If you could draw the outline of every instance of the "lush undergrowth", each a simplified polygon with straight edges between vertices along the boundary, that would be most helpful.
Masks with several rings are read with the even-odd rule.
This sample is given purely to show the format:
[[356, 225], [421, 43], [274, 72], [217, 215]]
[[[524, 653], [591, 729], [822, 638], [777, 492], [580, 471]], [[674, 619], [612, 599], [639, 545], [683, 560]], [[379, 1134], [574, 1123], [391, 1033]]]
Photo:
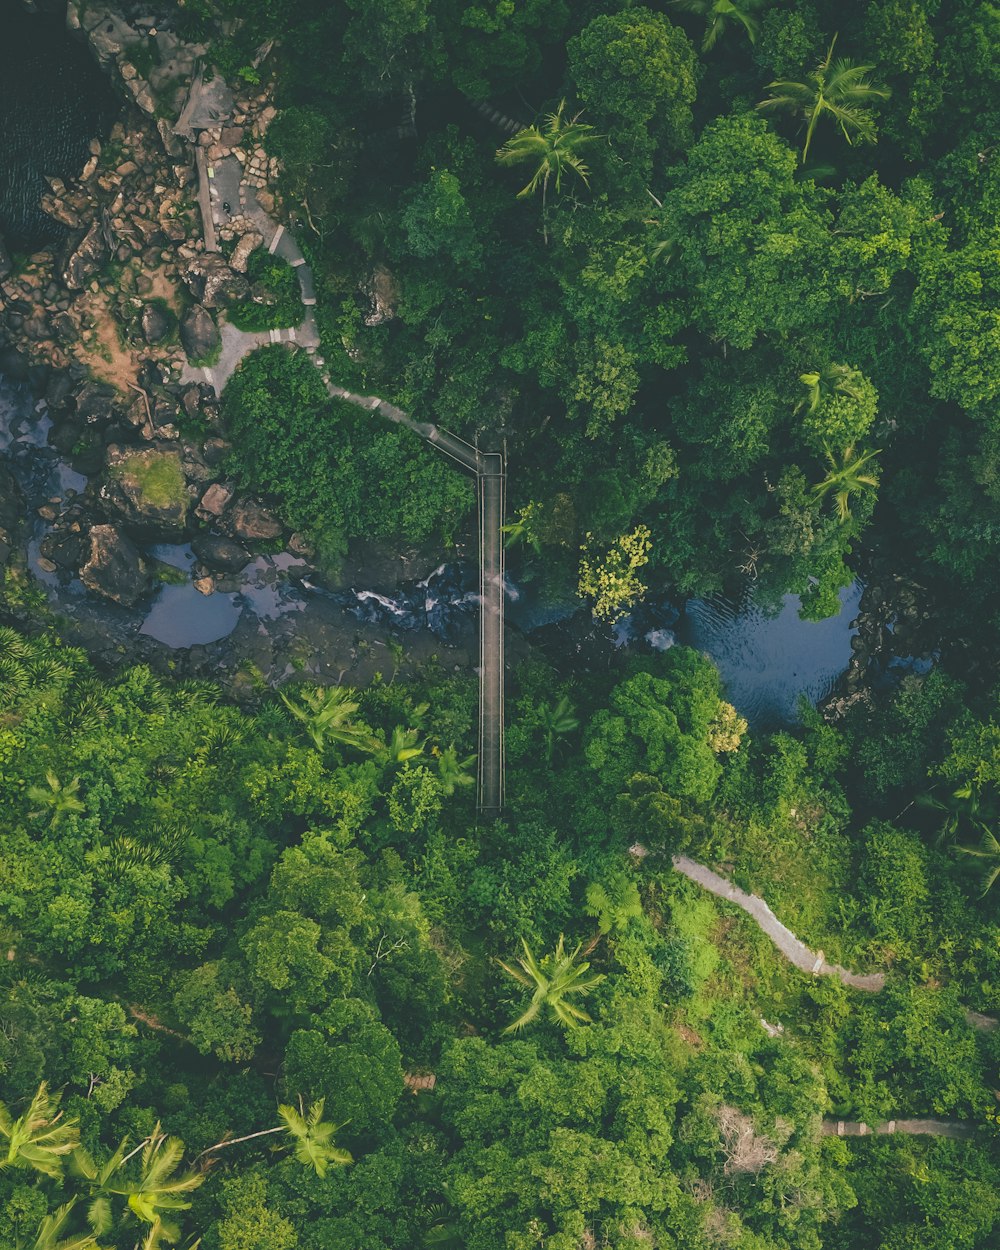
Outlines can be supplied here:
[[[995, 906], [975, 903], [976, 878], [935, 842], [939, 812], [891, 824], [871, 801], [852, 814], [848, 795], [872, 781], [887, 741], [870, 736], [865, 777], [851, 765], [852, 733], [812, 724], [800, 735], [750, 741], [723, 701], [712, 665], [682, 648], [578, 685], [570, 701], [540, 661], [521, 667], [511, 740], [511, 801], [502, 821], [479, 823], [472, 808], [476, 682], [427, 670], [415, 684], [352, 692], [295, 685], [247, 710], [225, 705], [209, 685], [167, 683], [141, 668], [104, 681], [57, 641], [2, 632], [1, 780], [5, 820], [0, 878], [7, 957], [0, 973], [0, 1077], [10, 1117], [19, 1117], [44, 1080], [62, 1108], [36, 1102], [35, 1147], [0, 1119], [13, 1161], [0, 1178], [0, 1241], [28, 1245], [45, 1213], [77, 1197], [66, 1227], [85, 1227], [85, 1204], [100, 1197], [101, 1244], [127, 1250], [147, 1231], [175, 1224], [216, 1250], [535, 1246], [795, 1247], [887, 1245], [982, 1246], [1000, 1212], [993, 1141], [998, 1034], [970, 1029], [963, 1008], [1000, 1009]], [[675, 850], [717, 862], [769, 895], [779, 915], [829, 952], [890, 971], [886, 990], [870, 996], [795, 972], [748, 918], [671, 870]], [[876, 1120], [911, 1112], [966, 1120], [978, 1135], [968, 1142], [909, 1141], [852, 1146], [819, 1133], [822, 1116]], [[993, 795], [997, 725], [963, 717], [944, 726], [923, 787], [960, 765]], [[100, 1171], [120, 1140], [127, 1151], [158, 1132], [177, 1137], [175, 1212], [154, 1154]]]

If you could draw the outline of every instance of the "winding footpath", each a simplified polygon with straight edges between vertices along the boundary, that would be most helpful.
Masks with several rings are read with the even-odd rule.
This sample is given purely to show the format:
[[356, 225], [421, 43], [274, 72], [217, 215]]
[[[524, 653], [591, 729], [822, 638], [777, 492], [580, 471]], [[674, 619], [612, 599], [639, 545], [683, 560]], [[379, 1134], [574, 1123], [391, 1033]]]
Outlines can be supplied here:
[[[869, 992], [880, 992], [885, 986], [887, 975], [883, 972], [859, 974], [848, 971], [839, 965], [826, 963], [822, 949], [815, 953], [780, 922], [766, 902], [759, 896], [745, 892], [727, 878], [686, 856], [678, 855], [671, 858], [673, 867], [689, 879], [717, 896], [738, 906], [755, 920], [758, 926], [773, 943], [782, 955], [802, 971], [815, 975], [833, 975], [847, 987]], [[995, 1017], [964, 1008], [964, 1019], [976, 1031], [987, 1032], [1000, 1028], [1000, 1021]]]
[[504, 800], [504, 550], [503, 533], [506, 473], [505, 458], [500, 452], [482, 452], [454, 434], [428, 422], [418, 422], [397, 406], [378, 397], [359, 395], [335, 384], [319, 351], [321, 342], [314, 311], [317, 301], [313, 275], [295, 238], [263, 210], [253, 188], [244, 180], [242, 163], [233, 155], [211, 164], [200, 146], [196, 150], [198, 193], [206, 251], [218, 251], [217, 229], [234, 215], [230, 206], [251, 222], [269, 252], [295, 268], [304, 316], [297, 327], [258, 333], [243, 331], [226, 322], [221, 327], [222, 348], [219, 359], [212, 368], [186, 369], [184, 380], [208, 381], [219, 396], [241, 360], [260, 347], [278, 343], [305, 350], [318, 370], [329, 395], [409, 429], [477, 479], [480, 583], [480, 696], [477, 807], [484, 817], [498, 816]]
[[848, 971], [839, 965], [826, 963], [823, 951], [814, 952], [780, 922], [766, 902], [758, 896], [745, 892], [726, 878], [686, 856], [679, 855], [672, 858], [674, 868], [688, 878], [717, 896], [734, 903], [752, 917], [760, 928], [786, 958], [802, 971], [816, 975], [831, 975], [837, 977], [847, 987], [877, 993], [884, 988], [886, 978], [883, 972], [860, 974]]
[[[739, 907], [750, 916], [786, 959], [801, 970], [814, 975], [833, 975], [848, 987], [874, 993], [882, 990], [886, 982], [886, 973], [859, 974], [826, 962], [822, 951], [814, 952], [781, 923], [764, 900], [737, 887], [729, 879], [686, 856], [672, 856], [673, 867], [690, 880], [717, 896]], [[971, 1139], [975, 1134], [975, 1125], [966, 1122], [933, 1118], [894, 1118], [871, 1127], [862, 1121], [845, 1121], [826, 1118], [822, 1122], [823, 1135], [858, 1137], [894, 1134], [939, 1136], [955, 1139]], [[966, 1009], [963, 1015], [969, 1026], [978, 1031], [994, 1031], [1000, 1024], [996, 1018]]]

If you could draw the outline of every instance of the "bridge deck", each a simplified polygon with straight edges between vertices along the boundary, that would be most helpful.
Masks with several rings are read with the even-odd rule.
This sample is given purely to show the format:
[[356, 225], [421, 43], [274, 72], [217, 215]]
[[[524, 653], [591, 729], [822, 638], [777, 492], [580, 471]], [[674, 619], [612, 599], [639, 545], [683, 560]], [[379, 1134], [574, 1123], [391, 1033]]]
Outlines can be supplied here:
[[481, 453], [478, 479], [481, 611], [480, 616], [480, 699], [478, 807], [487, 814], [500, 812], [504, 799], [504, 547], [501, 529], [504, 513], [505, 481], [503, 456], [496, 453]]
[[400, 408], [378, 397], [355, 394], [325, 378], [326, 389], [332, 397], [344, 400], [395, 423], [408, 427], [467, 471], [477, 476], [480, 577], [480, 699], [477, 807], [486, 815], [496, 815], [504, 804], [504, 547], [502, 531], [505, 502], [505, 466], [503, 454], [483, 452], [450, 432], [427, 422], [416, 421]]

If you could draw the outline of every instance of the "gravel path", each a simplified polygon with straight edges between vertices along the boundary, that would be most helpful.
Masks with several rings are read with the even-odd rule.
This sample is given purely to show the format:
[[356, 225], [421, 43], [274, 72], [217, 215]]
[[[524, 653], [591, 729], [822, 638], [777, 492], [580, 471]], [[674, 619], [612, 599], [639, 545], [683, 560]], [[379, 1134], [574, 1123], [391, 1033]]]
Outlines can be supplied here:
[[329, 382], [324, 363], [317, 355], [320, 339], [314, 311], [316, 297], [313, 276], [294, 237], [266, 214], [259, 204], [254, 189], [244, 181], [242, 167], [237, 158], [230, 156], [213, 163], [207, 162], [202, 147], [195, 150], [199, 180], [198, 196], [203, 220], [206, 250], [217, 251], [216, 228], [226, 224], [232, 215], [224, 209], [225, 204], [250, 219], [268, 251], [286, 261], [296, 269], [304, 315], [298, 326], [286, 329], [258, 332], [244, 331], [227, 322], [221, 325], [222, 351], [214, 366], [201, 368], [186, 365], [182, 373], [182, 381], [208, 381], [219, 395], [243, 358], [260, 347], [275, 343], [292, 343], [303, 348], [313, 357], [329, 389]]

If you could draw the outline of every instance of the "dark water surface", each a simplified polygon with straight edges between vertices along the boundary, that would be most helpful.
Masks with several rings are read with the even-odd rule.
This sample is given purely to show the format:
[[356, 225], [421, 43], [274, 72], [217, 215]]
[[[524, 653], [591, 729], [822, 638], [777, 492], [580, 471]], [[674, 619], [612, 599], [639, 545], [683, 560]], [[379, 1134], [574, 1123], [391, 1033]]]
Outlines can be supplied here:
[[76, 177], [87, 160], [89, 140], [102, 134], [120, 109], [109, 84], [82, 42], [70, 37], [62, 15], [27, 14], [16, 0], [0, 0], [0, 231], [13, 249], [29, 250], [64, 238], [65, 228], [41, 211], [38, 198], [47, 188], [45, 176]]
[[[479, 606], [477, 568], [462, 561], [443, 564], [422, 580], [406, 582], [381, 592], [360, 585], [333, 592], [310, 582], [308, 566], [288, 553], [256, 557], [209, 596], [201, 595], [189, 580], [162, 585], [139, 612], [126, 614], [85, 593], [80, 581], [44, 571], [38, 564], [39, 548], [49, 525], [36, 514], [39, 505], [83, 492], [87, 483], [46, 443], [51, 421], [26, 387], [10, 385], [0, 377], [0, 455], [12, 466], [27, 500], [29, 564], [56, 609], [74, 613], [86, 597], [90, 615], [106, 616], [111, 624], [128, 617], [137, 631], [175, 649], [204, 644], [230, 635], [243, 618], [263, 634], [284, 620], [293, 634], [307, 636], [318, 616], [343, 613], [364, 634], [389, 628], [414, 640], [426, 636], [451, 645], [474, 642]], [[663, 651], [679, 642], [707, 653], [719, 667], [728, 697], [757, 730], [794, 723], [802, 695], [814, 704], [827, 695], [848, 665], [861, 588], [858, 582], [841, 592], [842, 609], [837, 616], [818, 623], [799, 619], [797, 597], [788, 594], [778, 615], [766, 615], [749, 598], [739, 605], [723, 599], [691, 600], [680, 606], [663, 597], [652, 596], [615, 627], [614, 645]], [[196, 563], [190, 544], [142, 544], [144, 556], [190, 576]], [[512, 620], [529, 635], [541, 622], [536, 611], [525, 611], [518, 586], [507, 585]], [[892, 660], [882, 677], [890, 683], [908, 671], [925, 671], [925, 664], [905, 657]], [[574, 602], [561, 609], [567, 619], [581, 613]]]
[[813, 706], [828, 695], [852, 658], [851, 642], [863, 587], [858, 580], [840, 592], [841, 608], [839, 614], [817, 622], [799, 618], [800, 599], [795, 595], [787, 594], [777, 615], [766, 615], [749, 599], [739, 606], [720, 598], [688, 601], [676, 629], [676, 641], [708, 653], [718, 666], [729, 699], [756, 729], [773, 729], [798, 720], [798, 704], [803, 695]]

